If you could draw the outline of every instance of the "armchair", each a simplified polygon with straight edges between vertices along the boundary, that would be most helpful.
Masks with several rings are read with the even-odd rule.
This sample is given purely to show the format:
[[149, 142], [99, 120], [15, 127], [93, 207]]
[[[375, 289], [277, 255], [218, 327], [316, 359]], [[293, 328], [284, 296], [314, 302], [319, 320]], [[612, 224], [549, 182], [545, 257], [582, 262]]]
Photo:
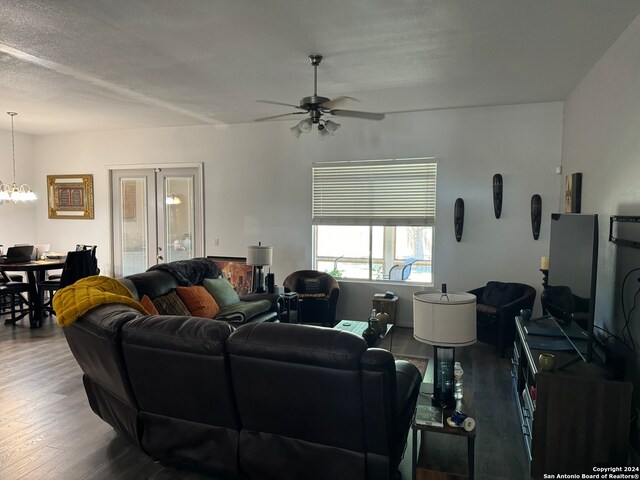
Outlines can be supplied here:
[[327, 273], [311, 270], [300, 270], [292, 273], [286, 277], [283, 283], [286, 292], [297, 292], [299, 301], [298, 306], [298, 322], [313, 323], [326, 323], [333, 327], [336, 323], [336, 311], [340, 288], [338, 283], [335, 278]]
[[504, 358], [505, 348], [515, 340], [515, 318], [521, 309], [532, 309], [537, 291], [529, 285], [518, 283], [507, 283], [491, 281], [482, 287], [469, 291], [477, 297], [477, 330], [478, 340], [489, 343], [494, 343], [501, 357]]

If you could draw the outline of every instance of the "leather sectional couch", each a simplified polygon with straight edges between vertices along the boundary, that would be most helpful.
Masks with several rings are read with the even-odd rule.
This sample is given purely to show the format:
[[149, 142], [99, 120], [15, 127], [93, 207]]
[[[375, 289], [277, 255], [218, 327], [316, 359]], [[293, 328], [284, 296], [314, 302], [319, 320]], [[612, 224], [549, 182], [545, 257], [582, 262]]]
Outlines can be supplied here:
[[93, 411], [152, 457], [163, 463], [206, 471], [220, 478], [297, 480], [302, 479], [389, 479], [394, 477], [403, 454], [421, 380], [417, 367], [405, 361], [397, 361], [384, 349], [368, 349], [363, 339], [351, 333], [322, 327], [272, 322], [252, 322], [235, 328], [227, 322], [191, 316], [147, 316], [126, 305], [106, 304], [94, 308], [64, 330], [70, 348], [83, 371], [84, 386]]
[[[165, 295], [175, 290], [179, 286], [201, 285], [205, 278], [215, 278], [221, 275], [219, 268], [211, 260], [204, 258], [195, 259], [159, 264], [145, 272], [127, 276], [117, 279], [131, 291], [135, 300], [139, 301], [145, 296], [152, 300]], [[240, 296], [240, 304], [245, 305], [252, 302], [268, 300], [271, 304], [266, 311], [261, 311], [247, 317], [237, 311], [242, 309], [226, 308], [220, 311], [215, 318], [226, 321], [235, 325], [250, 322], [256, 322], [275, 321], [279, 319], [283, 304], [283, 300], [277, 295], [265, 294], [251, 294]]]

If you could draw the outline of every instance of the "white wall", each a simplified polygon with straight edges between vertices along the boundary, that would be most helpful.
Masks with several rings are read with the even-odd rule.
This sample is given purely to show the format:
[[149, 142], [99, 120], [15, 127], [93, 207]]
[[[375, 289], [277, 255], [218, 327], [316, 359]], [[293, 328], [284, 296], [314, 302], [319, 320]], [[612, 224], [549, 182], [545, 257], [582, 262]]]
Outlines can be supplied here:
[[[322, 141], [314, 134], [296, 139], [288, 132], [292, 122], [239, 125], [222, 129], [213, 127], [169, 128], [41, 137], [36, 145], [38, 189], [42, 189], [46, 174], [94, 173], [96, 220], [48, 220], [44, 201], [38, 205], [38, 241], [49, 241], [60, 251], [79, 243], [97, 244], [102, 272], [110, 272], [110, 231], [107, 165], [157, 163], [204, 162], [207, 254], [244, 256], [245, 246], [259, 241], [275, 246], [273, 271], [279, 284], [289, 272], [311, 266], [311, 163], [342, 160], [437, 156], [439, 161], [434, 269], [435, 284], [448, 283], [450, 291], [471, 289], [492, 280], [517, 281], [536, 286], [540, 284], [539, 260], [548, 250], [549, 213], [558, 209], [560, 177], [554, 171], [560, 163], [562, 128], [562, 103], [432, 111], [390, 115], [382, 122], [346, 119], [335, 137]], [[411, 294], [417, 287], [365, 285], [342, 282], [339, 316], [364, 319], [370, 310], [372, 293], [392, 289], [401, 295], [400, 324], [411, 325]], [[543, 197], [543, 224], [539, 241], [532, 240], [530, 221], [530, 198], [537, 192]], [[502, 173], [505, 186], [503, 212], [500, 220], [494, 218], [492, 202], [492, 178], [495, 173]], [[453, 206], [457, 196], [465, 199], [466, 213], [463, 241], [456, 244], [453, 233]], [[213, 238], [220, 238], [220, 247], [214, 246]]]
[[[4, 252], [8, 247], [18, 243], [30, 243], [36, 241], [36, 205], [30, 202], [18, 204], [8, 203], [0, 205], [0, 244], [4, 245]], [[37, 194], [46, 204], [46, 188], [36, 188], [34, 184], [37, 177], [35, 170], [34, 149], [34, 137], [16, 133], [15, 138], [16, 166], [16, 184], [28, 183]], [[0, 180], [5, 183], [11, 184], [13, 180], [12, 161], [11, 131], [2, 129], [0, 133]], [[8, 116], [0, 119], [1, 122], [6, 122], [10, 129], [10, 120]], [[19, 121], [20, 116], [15, 119], [16, 125]]]
[[[614, 244], [608, 241], [609, 216], [614, 215], [640, 215], [640, 17], [638, 17], [598, 62], [567, 99], [565, 109], [563, 152], [563, 164], [567, 173], [583, 172], [582, 199], [583, 213], [599, 213], [600, 227], [598, 277], [596, 304], [596, 322], [620, 336], [624, 322], [621, 307], [621, 285], [623, 277], [631, 270], [640, 267], [640, 250]], [[636, 404], [640, 404], [640, 360], [637, 353], [631, 353], [618, 342], [610, 342], [612, 348], [631, 359], [629, 377], [634, 380]], [[639, 287], [640, 271], [633, 276], [625, 294], [627, 305], [633, 304], [633, 294]], [[637, 311], [631, 317], [630, 328], [636, 343], [640, 343], [640, 315]]]

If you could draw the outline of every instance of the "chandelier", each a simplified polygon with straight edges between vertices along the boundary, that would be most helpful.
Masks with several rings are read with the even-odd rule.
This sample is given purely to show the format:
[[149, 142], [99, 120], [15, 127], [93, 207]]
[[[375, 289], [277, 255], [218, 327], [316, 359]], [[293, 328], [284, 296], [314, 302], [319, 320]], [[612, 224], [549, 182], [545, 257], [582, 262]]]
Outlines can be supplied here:
[[12, 184], [5, 184], [0, 179], [0, 204], [7, 202], [12, 202], [16, 203], [20, 202], [36, 200], [37, 197], [28, 184], [24, 184], [18, 185], [16, 182], [15, 149], [14, 128], [14, 116], [18, 114], [15, 112], [6, 112], [11, 118], [12, 152], [13, 178]]

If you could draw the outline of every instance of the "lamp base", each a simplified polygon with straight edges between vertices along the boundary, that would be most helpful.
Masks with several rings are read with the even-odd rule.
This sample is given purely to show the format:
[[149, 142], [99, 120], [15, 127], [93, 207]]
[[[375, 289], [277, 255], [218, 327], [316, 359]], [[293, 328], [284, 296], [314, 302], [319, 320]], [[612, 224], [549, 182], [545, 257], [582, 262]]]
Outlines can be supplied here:
[[434, 405], [445, 408], [450, 407], [455, 405], [455, 400], [453, 395], [454, 385], [454, 348], [450, 347], [434, 346], [434, 389], [432, 399]]
[[264, 272], [262, 266], [255, 266], [254, 268], [253, 293], [265, 293], [264, 284]]

